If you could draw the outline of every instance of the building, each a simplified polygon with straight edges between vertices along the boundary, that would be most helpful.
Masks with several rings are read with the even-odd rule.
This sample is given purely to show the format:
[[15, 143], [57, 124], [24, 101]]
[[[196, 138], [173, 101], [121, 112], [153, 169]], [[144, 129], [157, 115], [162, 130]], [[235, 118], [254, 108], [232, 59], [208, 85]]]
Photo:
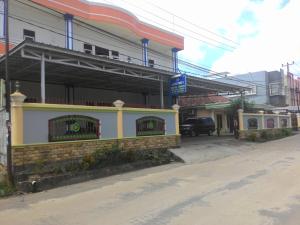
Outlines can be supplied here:
[[[178, 71], [178, 62], [177, 53], [184, 49], [184, 38], [180, 36], [145, 23], [140, 21], [131, 13], [123, 9], [108, 5], [99, 4], [76, 0], [65, 1], [33, 0], [10, 0], [9, 20], [11, 43], [11, 48], [15, 47], [12, 53], [11, 65], [12, 69], [12, 80], [19, 80], [21, 84], [21, 91], [27, 95], [27, 102], [39, 102], [99, 105], [109, 105], [116, 99], [121, 99], [128, 105], [144, 107], [163, 107], [167, 104], [172, 105], [169, 101], [169, 79]], [[212, 89], [231, 89], [232, 87], [225, 84], [211, 83], [207, 82], [203, 79], [189, 77], [187, 80], [190, 93], [202, 93]], [[0, 50], [4, 48], [2, 42]], [[3, 65], [0, 69], [3, 71]]]
[[287, 98], [287, 105], [290, 106], [298, 107], [300, 104], [300, 91], [299, 93], [300, 87], [300, 78], [295, 75], [292, 73], [288, 73], [286, 76], [286, 80], [285, 82], [287, 86], [286, 94]]
[[[25, 168], [27, 164], [34, 163], [27, 150], [34, 149], [35, 155], [48, 161], [67, 161], [85, 154], [82, 148], [88, 141], [89, 152], [99, 147], [117, 145], [125, 150], [131, 148], [159, 148], [179, 145], [179, 134], [178, 107], [174, 104], [170, 88], [170, 82], [178, 77], [178, 51], [184, 50], [184, 38], [178, 35], [142, 22], [130, 12], [114, 6], [94, 3], [82, 0], [9, 0], [9, 27], [10, 45], [9, 62], [12, 90], [12, 140], [15, 171]], [[212, 92], [239, 91], [241, 86], [208, 80], [187, 75], [185, 82], [187, 95]], [[4, 57], [0, 57], [0, 78], [4, 78]], [[0, 36], [4, 34], [3, 14], [0, 26]], [[0, 149], [2, 162], [5, 157], [5, 149]], [[4, 43], [0, 42], [0, 53], [4, 53]], [[0, 0], [3, 7], [4, 1]], [[71, 146], [68, 141], [73, 141]]]
[[[278, 71], [266, 71], [252, 72], [244, 74], [240, 74], [220, 79], [224, 82], [242, 85], [252, 89], [244, 92], [244, 97], [247, 101], [254, 102], [257, 108], [271, 109], [275, 107], [283, 107], [296, 104], [296, 80], [291, 75], [289, 76], [285, 75], [283, 70]], [[241, 97], [241, 93], [221, 93], [222, 95], [227, 96], [231, 99], [233, 99]]]

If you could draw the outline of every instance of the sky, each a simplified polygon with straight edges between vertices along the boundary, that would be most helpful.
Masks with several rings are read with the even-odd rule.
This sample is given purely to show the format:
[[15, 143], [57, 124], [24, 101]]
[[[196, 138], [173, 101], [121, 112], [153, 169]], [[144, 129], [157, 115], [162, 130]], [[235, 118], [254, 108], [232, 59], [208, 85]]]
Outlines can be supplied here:
[[186, 0], [182, 1], [176, 0], [92, 0], [95, 1], [115, 5], [126, 9], [133, 13], [141, 20], [167, 30], [177, 33], [185, 37], [185, 49], [179, 53], [179, 58], [199, 66], [205, 67], [217, 72], [228, 72], [231, 74], [236, 74], [260, 71], [267, 71], [280, 70], [283, 64], [295, 62], [294, 65], [290, 66], [290, 71], [300, 75], [300, 33], [298, 24], [300, 20], [300, 0], [225, 0]]

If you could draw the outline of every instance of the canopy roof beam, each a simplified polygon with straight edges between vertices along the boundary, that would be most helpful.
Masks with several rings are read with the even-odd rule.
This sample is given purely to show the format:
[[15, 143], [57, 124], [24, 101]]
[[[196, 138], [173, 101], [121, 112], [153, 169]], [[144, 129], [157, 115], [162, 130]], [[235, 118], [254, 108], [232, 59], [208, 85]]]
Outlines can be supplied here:
[[85, 60], [78, 58], [69, 57], [68, 55], [60, 56], [54, 55], [50, 52], [40, 52], [29, 49], [23, 48], [21, 50], [21, 55], [23, 58], [41, 61], [42, 59], [43, 54], [45, 62], [53, 63], [58, 64], [92, 70], [111, 73], [115, 74], [128, 76], [133, 77], [138, 77], [140, 78], [152, 80], [159, 81], [161, 80], [159, 75], [157, 74], [151, 74], [140, 72], [138, 73], [126, 68], [127, 67], [119, 67], [115, 65], [109, 65], [109, 66], [95, 62], [86, 62]]

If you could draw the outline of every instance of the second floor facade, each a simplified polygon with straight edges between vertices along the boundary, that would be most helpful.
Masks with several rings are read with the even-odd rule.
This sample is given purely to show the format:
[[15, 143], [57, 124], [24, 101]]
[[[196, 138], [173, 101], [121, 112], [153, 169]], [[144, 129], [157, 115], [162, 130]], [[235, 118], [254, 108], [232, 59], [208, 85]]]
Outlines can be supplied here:
[[[9, 27], [10, 43], [12, 47], [17, 45], [26, 39], [30, 39], [34, 41], [85, 53], [136, 64], [176, 72], [178, 69], [178, 58], [177, 53], [184, 48], [184, 41], [183, 37], [142, 22], [131, 13], [123, 9], [113, 6], [78, 0], [9, 0]], [[0, 35], [4, 37], [4, 16], [2, 13]], [[3, 11], [4, 1], [0, 0]], [[2, 38], [2, 53], [4, 43]]]

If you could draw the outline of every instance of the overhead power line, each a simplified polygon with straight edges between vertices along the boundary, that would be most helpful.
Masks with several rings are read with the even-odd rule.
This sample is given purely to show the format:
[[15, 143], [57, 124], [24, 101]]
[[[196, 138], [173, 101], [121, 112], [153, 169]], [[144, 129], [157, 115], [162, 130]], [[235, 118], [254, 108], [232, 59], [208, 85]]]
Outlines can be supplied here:
[[[81, 21], [77, 20], [74, 20], [81, 26], [82, 26], [87, 29], [100, 34], [103, 36], [108, 37], [110, 40], [113, 39], [117, 41], [125, 44], [130, 46], [138, 51], [141, 51], [140, 46], [137, 46], [137, 44], [127, 40], [121, 37], [111, 34], [106, 31], [102, 30], [99, 28]], [[14, 15], [16, 17], [20, 19], [33, 22], [42, 25], [42, 28], [45, 29], [45, 26], [58, 30], [62, 31], [61, 35], [64, 35], [65, 30], [61, 30], [56, 27], [52, 26], [48, 24], [44, 24], [39, 21], [18, 16]], [[80, 36], [92, 40], [121, 49], [127, 50], [123, 45], [119, 45], [117, 46], [114, 44], [105, 42], [104, 40], [94, 39], [90, 37], [86, 37], [82, 35], [77, 34], [77, 36]], [[172, 58], [171, 55], [168, 55], [149, 48], [149, 52], [154, 54], [157, 56], [170, 59]], [[50, 11], [47, 11], [40, 8], [36, 9], [41, 10], [46, 13], [61, 19], [54, 10]], [[205, 68], [205, 66], [201, 66], [195, 65], [194, 66], [198, 67], [199, 71], [209, 73], [209, 69]], [[185, 60], [179, 59], [179, 61], [182, 65], [186, 65], [186, 63], [191, 64]], [[19, 0], [15, 0], [24, 6], [28, 6], [29, 5]], [[31, 5], [30, 5], [29, 7], [35, 7]], [[194, 74], [198, 76], [200, 75], [198, 74]], [[214, 72], [212, 73], [216, 73], [218, 72]], [[193, 74], [192, 72], [189, 73]]]
[[[211, 73], [213, 73], [212, 76], [216, 76], [220, 78], [223, 78], [241, 83], [259, 86], [263, 86], [260, 84], [258, 84], [253, 82], [247, 81], [231, 76], [231, 77], [229, 76], [219, 75], [219, 73], [206, 68], [200, 67], [196, 65], [189, 63], [190, 62], [179, 60], [184, 63], [184, 65], [190, 66], [192, 68], [196, 68], [203, 71]], [[8, 16], [13, 19], [16, 19], [28, 24], [38, 27], [65, 37], [66, 35], [63, 33], [58, 32], [54, 30], [40, 26], [22, 19], [18, 18], [13, 15]], [[181, 72], [194, 75], [198, 75], [199, 74], [188, 71], [183, 71]], [[74, 40], [79, 41], [83, 43], [86, 43], [86, 41], [76, 38], [74, 38]], [[159, 66], [167, 69], [171, 69], [173, 68], [157, 64]], [[133, 59], [141, 60], [136, 58], [130, 56]], [[121, 54], [120, 55], [128, 56], [130, 55]]]
[[208, 29], [200, 26], [197, 24], [193, 23], [193, 22], [175, 14], [161, 7], [154, 4], [154, 3], [147, 1], [149, 0], [143, 0], [148, 4], [154, 6], [154, 7], [163, 11], [174, 17], [186, 22], [192, 25], [197, 28], [209, 33], [218, 37], [222, 39], [230, 42], [236, 45], [239, 45], [239, 43], [219, 34]]
[[[56, 27], [46, 24], [44, 24], [39, 21], [22, 17], [13, 14], [9, 17], [42, 29], [52, 32], [65, 37], [65, 33], [64, 29], [59, 29]], [[106, 32], [100, 30], [100, 31], [95, 29], [91, 26], [87, 24], [80, 21], [76, 21], [74, 22], [78, 23], [85, 28], [94, 32], [96, 32], [111, 39], [114, 39], [118, 41], [118, 42], [122, 42], [130, 46], [138, 51], [141, 51], [140, 46], [138, 46], [134, 43], [128, 41], [118, 37], [113, 36]], [[123, 45], [117, 45], [98, 39], [94, 39], [90, 37], [86, 37], [82, 35], [76, 34], [76, 36], [80, 36], [86, 38], [90, 40], [99, 42], [105, 45], [109, 45], [116, 48], [125, 50], [129, 50], [123, 47]], [[154, 50], [150, 49], [149, 49], [151, 53], [159, 57], [168, 58], [168, 59], [172, 59], [171, 55], [164, 54]], [[209, 73], [210, 70], [206, 68], [195, 65], [194, 65], [193, 69], [198, 69], [199, 71]], [[183, 65], [188, 66], [192, 65], [189, 62], [182, 60], [179, 59], [179, 62]], [[87, 43], [86, 42], [86, 41], [78, 38], [74, 38], [74, 40]], [[18, 40], [14, 40], [15, 43]], [[200, 75], [198, 74], [194, 74], [198, 76]], [[57, 15], [51, 14], [52, 15], [56, 16]], [[135, 57], [130, 57], [133, 58]]]
[[[212, 38], [188, 28], [182, 25], [177, 24], [175, 25], [185, 31], [187, 31], [194, 34], [194, 35], [192, 35], [188, 33], [184, 33], [180, 31], [176, 30], [178, 34], [186, 36], [204, 43], [211, 46], [222, 49], [226, 51], [233, 51], [236, 47], [217, 40], [213, 38]], [[130, 2], [125, 0], [120, 0], [134, 7], [152, 15], [155, 16], [155, 17], [167, 22], [171, 22], [170, 21], [162, 17], [136, 5]], [[146, 20], [154, 22], [154, 23], [160, 27], [166, 28], [170, 30], [172, 30], [172, 28], [157, 22], [152, 19], [149, 19], [149, 18], [139, 14], [140, 13], [134, 13], [137, 15]], [[195, 35], [200, 36], [202, 37], [206, 39], [206, 40], [193, 36]], [[211, 41], [215, 43], [208, 42]]]
[[[234, 78], [233, 76], [229, 76], [221, 75], [217, 72], [191, 63], [186, 61], [180, 60], [179, 61], [183, 64], [191, 68], [196, 69], [203, 72], [209, 73], [212, 75], [210, 76], [215, 76], [220, 78], [224, 78], [230, 80], [235, 81], [249, 85], [249, 84], [253, 85], [260, 86], [262, 87], [263, 85], [256, 83], [243, 80], [238, 78]], [[17, 19], [25, 23], [27, 23], [33, 26], [40, 27], [38, 28], [44, 29], [57, 34], [65, 37], [66, 36], [64, 32], [62, 33], [50, 29], [43, 26], [47, 26], [44, 24], [42, 24], [42, 26], [26, 21], [27, 19], [23, 18], [22, 20], [21, 18], [14, 15], [11, 15], [10, 18]], [[194, 75], [199, 76], [199, 74], [188, 71], [181, 71], [185, 73]], [[86, 43], [86, 41], [76, 38], [73, 39], [84, 43]], [[171, 69], [171, 67], [169, 67], [157, 64], [159, 66], [166, 68]], [[168, 57], [170, 58], [172, 57], [162, 54], [158, 54], [164, 57]], [[101, 41], [97, 39], [97, 40], [94, 41], [102, 42]], [[122, 54], [121, 55], [127, 56], [129, 55]], [[94, 31], [96, 30], [90, 29]], [[39, 24], [41, 24], [40, 21]], [[139, 60], [141, 59], [136, 59]]]

